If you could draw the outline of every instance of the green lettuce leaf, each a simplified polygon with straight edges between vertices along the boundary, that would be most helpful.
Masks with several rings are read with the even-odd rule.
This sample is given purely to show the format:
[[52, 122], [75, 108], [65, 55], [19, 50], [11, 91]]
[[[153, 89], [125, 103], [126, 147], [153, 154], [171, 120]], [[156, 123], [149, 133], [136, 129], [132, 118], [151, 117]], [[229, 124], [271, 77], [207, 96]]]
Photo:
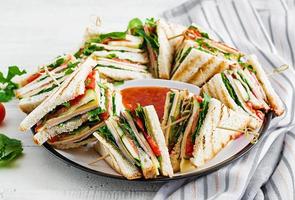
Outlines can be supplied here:
[[200, 111], [197, 123], [197, 126], [193, 134], [192, 135], [192, 142], [194, 145], [195, 141], [195, 140], [199, 134], [199, 132], [202, 126], [208, 111], [209, 105], [209, 104], [211, 97], [205, 93], [203, 96], [203, 100], [201, 104], [200, 105]]
[[16, 76], [19, 76], [25, 74], [26, 72], [25, 70], [21, 70], [16, 66], [11, 66], [8, 68], [8, 72], [6, 77], [4, 76], [2, 72], [0, 72], [0, 86], [1, 84], [0, 91], [0, 102], [7, 102], [9, 101], [15, 96], [14, 91], [14, 90], [18, 88], [18, 85], [11, 80]]
[[0, 166], [4, 166], [8, 164], [13, 160], [22, 154], [23, 149], [22, 146], [21, 142], [18, 140], [10, 138], [5, 135], [0, 133]]

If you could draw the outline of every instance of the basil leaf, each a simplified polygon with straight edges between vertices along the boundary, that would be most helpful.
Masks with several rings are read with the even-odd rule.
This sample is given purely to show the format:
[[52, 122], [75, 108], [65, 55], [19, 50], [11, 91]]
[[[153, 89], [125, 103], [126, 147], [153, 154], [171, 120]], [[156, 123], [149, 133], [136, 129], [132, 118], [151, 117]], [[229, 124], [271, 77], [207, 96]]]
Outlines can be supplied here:
[[25, 74], [26, 72], [25, 70], [21, 70], [16, 66], [11, 66], [8, 68], [8, 72], [6, 77], [5, 78], [2, 72], [0, 72], [0, 102], [7, 102], [9, 101], [15, 96], [14, 91], [14, 90], [18, 88], [18, 85], [11, 80], [16, 76], [19, 76]]
[[134, 34], [134, 31], [139, 28], [142, 28], [143, 26], [143, 25], [142, 21], [138, 18], [135, 18], [131, 20], [128, 25], [127, 30], [128, 30], [132, 33], [130, 34]]
[[0, 133], [0, 166], [4, 166], [8, 164], [14, 159], [21, 155], [23, 150], [21, 142], [18, 140], [10, 138], [5, 135]]

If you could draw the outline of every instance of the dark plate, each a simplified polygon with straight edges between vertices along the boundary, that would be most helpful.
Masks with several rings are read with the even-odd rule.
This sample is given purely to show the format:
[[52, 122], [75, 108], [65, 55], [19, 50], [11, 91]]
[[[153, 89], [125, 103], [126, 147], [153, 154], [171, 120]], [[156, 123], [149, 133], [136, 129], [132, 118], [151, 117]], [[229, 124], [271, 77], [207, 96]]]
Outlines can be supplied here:
[[[182, 179], [187, 178], [194, 178], [206, 175], [213, 172], [218, 170], [223, 167], [233, 162], [239, 158], [243, 156], [248, 152], [256, 145], [260, 142], [262, 138], [266, 136], [266, 132], [269, 126], [270, 122], [273, 117], [273, 115], [270, 111], [266, 116], [262, 127], [261, 128], [259, 132], [260, 134], [257, 143], [254, 144], [250, 143], [241, 150], [232, 156], [224, 160], [213, 166], [208, 167], [189, 174], [185, 174], [176, 176], [171, 178], [167, 177], [161, 177], [161, 176], [155, 179], [147, 179], [149, 180], [144, 179], [128, 180], [122, 176], [107, 173], [91, 169], [84, 166], [71, 160], [63, 155], [57, 151], [50, 145], [46, 142], [43, 146], [53, 155], [58, 158], [62, 160], [66, 163], [70, 165], [92, 174], [118, 179], [136, 182], [136, 181], [143, 182], [141, 181], [148, 182], [166, 182], [172, 180]], [[34, 128], [32, 128], [32, 132], [34, 135]]]

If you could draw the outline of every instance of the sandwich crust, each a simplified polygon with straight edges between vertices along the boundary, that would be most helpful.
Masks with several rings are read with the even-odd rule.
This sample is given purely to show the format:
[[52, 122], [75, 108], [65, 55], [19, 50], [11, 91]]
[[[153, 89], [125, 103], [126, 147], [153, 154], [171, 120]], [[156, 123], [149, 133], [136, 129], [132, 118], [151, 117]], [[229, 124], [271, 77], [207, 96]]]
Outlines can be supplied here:
[[166, 79], [170, 79], [170, 75], [171, 67], [173, 59], [173, 49], [170, 44], [167, 37], [166, 31], [165, 31], [167, 27], [166, 22], [163, 20], [159, 20], [155, 23], [157, 23], [157, 31], [159, 46], [158, 65], [159, 74], [159, 78]]
[[283, 104], [281, 100], [276, 93], [273, 88], [263, 69], [258, 61], [256, 56], [252, 55], [251, 55], [247, 57], [248, 59], [248, 63], [252, 65], [256, 72], [256, 76], [262, 87], [265, 92], [266, 95], [271, 108], [277, 116], [281, 116], [284, 112], [284, 108]]

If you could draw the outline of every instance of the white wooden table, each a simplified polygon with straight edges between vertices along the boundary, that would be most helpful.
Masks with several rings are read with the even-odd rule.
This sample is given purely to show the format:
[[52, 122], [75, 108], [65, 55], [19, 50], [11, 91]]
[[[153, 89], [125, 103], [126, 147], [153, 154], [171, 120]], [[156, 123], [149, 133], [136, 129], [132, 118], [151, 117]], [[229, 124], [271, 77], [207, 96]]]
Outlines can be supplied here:
[[[80, 45], [85, 28], [89, 23], [91, 16], [95, 15], [100, 16], [105, 24], [116, 27], [126, 27], [128, 20], [134, 17], [146, 17], [155, 16], [166, 10], [174, 7], [185, 1], [161, 0], [104, 0], [89, 0], [83, 1], [75, 0], [53, 1], [39, 0], [0, 0], [0, 70], [6, 72], [7, 67], [11, 65], [17, 65], [29, 71], [59, 55], [75, 50]], [[0, 132], [21, 140], [24, 148], [24, 155], [8, 168], [0, 168], [0, 200], [5, 199], [77, 199], [147, 199], [151, 198], [162, 184], [135, 183], [117, 180], [93, 175], [72, 167], [54, 157], [41, 147], [36, 146], [33, 142], [31, 132], [21, 133], [17, 127], [25, 115], [18, 110], [17, 101], [5, 104], [7, 115], [5, 121], [0, 127]]]

